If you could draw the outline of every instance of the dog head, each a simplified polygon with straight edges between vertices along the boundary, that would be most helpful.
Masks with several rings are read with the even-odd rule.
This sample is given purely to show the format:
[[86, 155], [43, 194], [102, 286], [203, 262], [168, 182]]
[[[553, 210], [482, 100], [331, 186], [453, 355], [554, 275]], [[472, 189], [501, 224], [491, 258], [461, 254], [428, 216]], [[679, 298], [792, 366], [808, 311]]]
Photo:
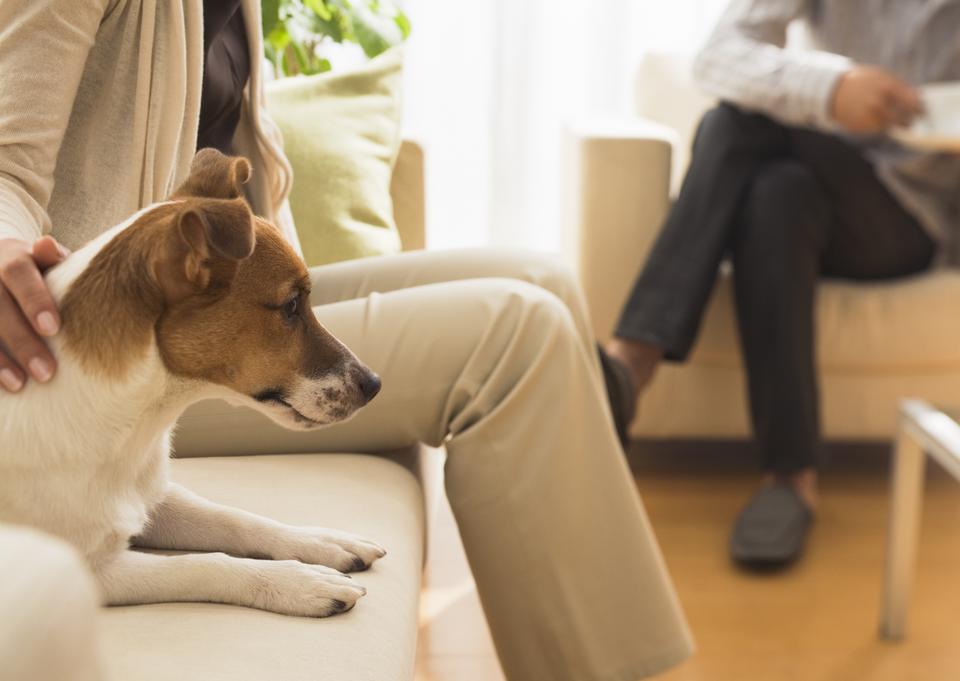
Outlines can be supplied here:
[[166, 305], [155, 330], [158, 346], [166, 366], [176, 374], [217, 383], [253, 400], [259, 409], [284, 426], [307, 428], [343, 420], [372, 399], [380, 389], [380, 379], [319, 323], [310, 306], [310, 279], [306, 266], [274, 226], [253, 216], [242, 194], [242, 186], [250, 177], [250, 164], [243, 158], [230, 158], [210, 149], [201, 151], [194, 160], [189, 177], [172, 197], [175, 201], [166, 250], [154, 262], [154, 274], [163, 289]]
[[[99, 287], [126, 287], [125, 300], [132, 299], [139, 310], [129, 310], [110, 316], [122, 320], [147, 315], [162, 362], [173, 375], [220, 385], [287, 428], [307, 429], [344, 420], [372, 399], [380, 389], [380, 379], [318, 322], [309, 304], [311, 284], [307, 268], [276, 227], [253, 215], [242, 195], [242, 187], [252, 172], [246, 159], [228, 157], [210, 148], [197, 153], [188, 178], [168, 201], [147, 210], [99, 251], [66, 296], [81, 290], [81, 297], [97, 297]], [[75, 309], [67, 299], [62, 306], [66, 333], [69, 320], [92, 315]]]

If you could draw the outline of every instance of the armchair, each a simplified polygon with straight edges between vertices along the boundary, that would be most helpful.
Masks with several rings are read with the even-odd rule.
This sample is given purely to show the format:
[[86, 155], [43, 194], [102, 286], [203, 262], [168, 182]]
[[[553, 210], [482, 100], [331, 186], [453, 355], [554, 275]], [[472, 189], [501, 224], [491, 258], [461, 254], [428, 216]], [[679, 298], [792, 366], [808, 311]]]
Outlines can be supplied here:
[[[670, 188], [682, 178], [696, 121], [712, 103], [697, 93], [690, 77], [689, 56], [660, 54], [646, 58], [638, 73], [637, 118], [619, 121], [591, 121], [571, 126], [567, 132], [568, 224], [575, 263], [583, 284], [598, 340], [610, 337], [622, 304], [644, 262], [670, 204]], [[822, 282], [816, 314], [818, 367], [821, 375], [822, 417], [825, 437], [836, 440], [888, 440], [895, 432], [898, 399], [915, 394], [935, 403], [960, 403], [960, 273], [942, 268], [914, 277], [884, 283]], [[640, 438], [744, 438], [750, 431], [729, 272], [721, 271], [698, 341], [688, 364], [663, 366], [642, 401], [631, 435]]]

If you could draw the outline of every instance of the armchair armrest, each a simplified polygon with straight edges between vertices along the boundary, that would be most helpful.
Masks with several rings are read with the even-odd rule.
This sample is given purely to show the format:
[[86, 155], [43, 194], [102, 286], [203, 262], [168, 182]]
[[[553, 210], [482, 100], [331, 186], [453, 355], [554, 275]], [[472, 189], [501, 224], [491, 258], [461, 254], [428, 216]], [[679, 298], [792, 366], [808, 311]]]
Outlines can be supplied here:
[[624, 301], [654, 241], [669, 205], [671, 146], [676, 134], [670, 129], [654, 122], [634, 119], [593, 121], [570, 126], [567, 131], [567, 229], [576, 269], [583, 287], [592, 320], [595, 337], [602, 341], [610, 337]]
[[401, 145], [395, 165], [390, 188], [394, 209], [394, 217], [400, 236], [403, 251], [419, 250], [425, 248], [425, 168], [423, 148], [415, 142], [405, 139]]
[[99, 681], [105, 677], [101, 666], [99, 644], [97, 638], [98, 596], [92, 579], [80, 556], [67, 544], [33, 530], [0, 524], [0, 626], [0, 676], [11, 681], [52, 681], [62, 679], [81, 681]]

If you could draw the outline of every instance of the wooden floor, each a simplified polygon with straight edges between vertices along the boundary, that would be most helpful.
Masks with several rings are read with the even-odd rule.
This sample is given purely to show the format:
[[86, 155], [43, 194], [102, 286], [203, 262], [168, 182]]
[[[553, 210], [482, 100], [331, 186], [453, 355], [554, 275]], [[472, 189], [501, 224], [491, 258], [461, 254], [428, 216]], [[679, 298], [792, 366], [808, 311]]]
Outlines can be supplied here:
[[[748, 574], [737, 569], [727, 560], [726, 543], [729, 524], [756, 482], [755, 469], [741, 446], [687, 445], [635, 446], [630, 457], [637, 481], [699, 646], [694, 658], [657, 679], [670, 681], [953, 681], [960, 679], [960, 485], [931, 465], [928, 476], [917, 578], [906, 641], [894, 644], [878, 641], [876, 631], [887, 509], [888, 461], [884, 448], [846, 448], [829, 454], [822, 478], [822, 504], [807, 555], [796, 567], [776, 574]], [[433, 537], [424, 596], [417, 673], [417, 681], [498, 681], [503, 680], [448, 508], [442, 508]]]

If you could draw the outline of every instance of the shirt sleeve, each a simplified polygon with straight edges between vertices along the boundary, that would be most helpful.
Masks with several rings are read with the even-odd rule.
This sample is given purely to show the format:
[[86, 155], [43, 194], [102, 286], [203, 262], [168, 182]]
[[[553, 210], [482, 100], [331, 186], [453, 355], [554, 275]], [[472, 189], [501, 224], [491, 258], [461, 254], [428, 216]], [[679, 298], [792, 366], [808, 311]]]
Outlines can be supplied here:
[[734, 0], [721, 18], [716, 28], [697, 57], [694, 66], [694, 78], [705, 91], [722, 99], [766, 114], [786, 124], [828, 129], [835, 129], [830, 110], [833, 92], [839, 79], [853, 64], [848, 58], [824, 51], [785, 49], [787, 28], [791, 21], [803, 15], [809, 8], [811, 0]]
[[50, 231], [50, 220], [46, 211], [53, 188], [56, 162], [89, 52], [111, 0], [1, 0], [0, 5], [0, 238], [18, 237], [31, 241]]

